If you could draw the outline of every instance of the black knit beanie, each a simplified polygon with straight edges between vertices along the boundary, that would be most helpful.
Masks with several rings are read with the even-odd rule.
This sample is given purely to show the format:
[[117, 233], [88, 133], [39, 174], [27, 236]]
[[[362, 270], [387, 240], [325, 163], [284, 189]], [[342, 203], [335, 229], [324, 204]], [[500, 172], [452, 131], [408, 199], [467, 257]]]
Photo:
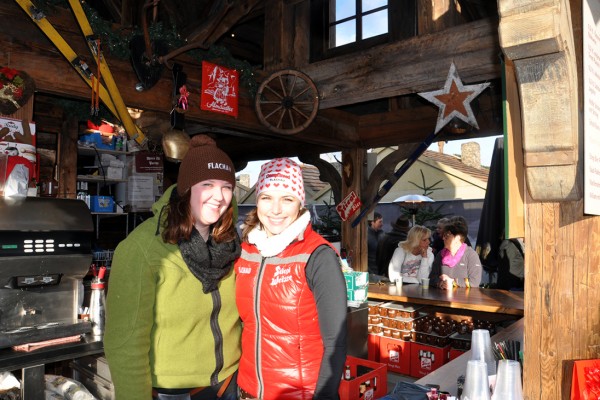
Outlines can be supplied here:
[[217, 147], [215, 141], [207, 135], [199, 134], [192, 137], [190, 143], [190, 147], [181, 164], [179, 170], [177, 184], [178, 195], [182, 195], [195, 184], [202, 181], [212, 179], [217, 179], [226, 181], [235, 186], [235, 170], [232, 162], [228, 155]]

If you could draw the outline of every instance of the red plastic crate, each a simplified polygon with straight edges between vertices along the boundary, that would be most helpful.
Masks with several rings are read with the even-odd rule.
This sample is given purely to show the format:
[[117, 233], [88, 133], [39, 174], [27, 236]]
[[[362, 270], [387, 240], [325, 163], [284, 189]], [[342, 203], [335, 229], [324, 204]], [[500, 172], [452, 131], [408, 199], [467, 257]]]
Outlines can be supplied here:
[[370, 334], [368, 336], [368, 360], [372, 361], [379, 362], [380, 358], [380, 335]]
[[461, 350], [455, 349], [452, 348], [449, 353], [449, 361], [451, 361], [460, 356], [466, 352], [465, 350]]
[[419, 343], [412, 343], [411, 350], [411, 359], [410, 376], [418, 378], [422, 377], [432, 372], [447, 363], [449, 359], [450, 346], [440, 347], [436, 347]]
[[381, 337], [379, 345], [380, 351], [379, 358], [379, 362], [386, 364], [389, 370], [400, 374], [409, 375], [410, 373], [411, 359], [411, 342], [405, 341], [398, 339], [386, 337]]
[[[362, 400], [377, 399], [387, 395], [387, 367], [383, 364], [350, 356], [347, 356], [346, 365], [350, 366], [352, 380], [346, 380], [342, 379], [339, 388], [339, 395], [341, 400]], [[370, 389], [361, 396], [360, 389], [361, 384], [365, 383], [366, 381], [370, 381]], [[365, 373], [361, 372], [368, 369], [370, 370]], [[356, 373], [360, 373], [359, 377]]]

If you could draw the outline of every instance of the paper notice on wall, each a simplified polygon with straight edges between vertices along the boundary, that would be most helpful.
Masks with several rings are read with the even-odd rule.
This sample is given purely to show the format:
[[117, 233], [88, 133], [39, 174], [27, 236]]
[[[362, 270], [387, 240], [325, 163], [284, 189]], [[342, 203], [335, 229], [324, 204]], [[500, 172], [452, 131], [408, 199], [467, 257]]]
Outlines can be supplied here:
[[154, 202], [155, 201], [154, 190], [154, 174], [145, 175], [135, 174], [128, 177], [128, 202], [131, 206], [133, 211], [149, 210]]

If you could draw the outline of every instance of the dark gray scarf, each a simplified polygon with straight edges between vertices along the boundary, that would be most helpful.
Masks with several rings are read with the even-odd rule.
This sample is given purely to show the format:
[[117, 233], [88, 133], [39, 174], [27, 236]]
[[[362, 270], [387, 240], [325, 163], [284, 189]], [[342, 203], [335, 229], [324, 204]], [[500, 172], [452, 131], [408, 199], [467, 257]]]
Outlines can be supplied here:
[[219, 281], [230, 272], [233, 262], [241, 253], [240, 241], [237, 233], [234, 241], [222, 243], [215, 243], [210, 237], [207, 243], [194, 227], [190, 240], [180, 240], [178, 244], [183, 258], [192, 274], [203, 283], [203, 292], [208, 293], [217, 289]]

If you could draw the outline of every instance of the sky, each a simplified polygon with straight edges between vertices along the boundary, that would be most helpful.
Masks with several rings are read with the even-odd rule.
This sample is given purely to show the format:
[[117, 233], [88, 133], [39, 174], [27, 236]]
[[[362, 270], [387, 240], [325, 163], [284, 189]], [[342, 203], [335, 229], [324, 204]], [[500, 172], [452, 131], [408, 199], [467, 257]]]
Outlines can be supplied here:
[[[480, 148], [481, 162], [482, 166], [490, 166], [495, 141], [498, 136], [484, 138], [448, 141], [444, 146], [444, 153], [451, 155], [459, 155], [461, 152], [461, 144], [467, 142], [474, 141], [480, 143]], [[250, 174], [250, 185], [253, 186], [256, 182], [260, 171], [260, 167], [266, 160], [249, 162], [247, 167], [243, 170], [239, 171], [236, 175], [245, 174]], [[322, 154], [320, 157], [333, 163], [337, 160], [341, 161], [341, 156], [339, 152], [335, 153]], [[427, 149], [434, 151], [438, 151], [438, 146], [436, 142]], [[298, 158], [291, 158], [293, 159], [298, 162]]]

